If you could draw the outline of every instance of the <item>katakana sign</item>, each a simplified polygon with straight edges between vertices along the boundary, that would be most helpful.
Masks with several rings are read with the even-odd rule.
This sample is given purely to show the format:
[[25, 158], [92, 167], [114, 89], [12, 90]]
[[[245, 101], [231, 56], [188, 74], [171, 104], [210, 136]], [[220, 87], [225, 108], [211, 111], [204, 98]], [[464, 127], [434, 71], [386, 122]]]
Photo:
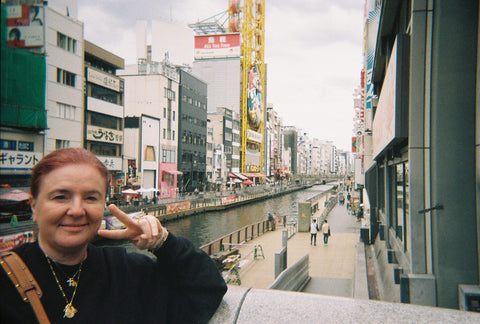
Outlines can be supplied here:
[[43, 153], [18, 151], [0, 150], [0, 169], [32, 169], [35, 164], [40, 161], [43, 156]]

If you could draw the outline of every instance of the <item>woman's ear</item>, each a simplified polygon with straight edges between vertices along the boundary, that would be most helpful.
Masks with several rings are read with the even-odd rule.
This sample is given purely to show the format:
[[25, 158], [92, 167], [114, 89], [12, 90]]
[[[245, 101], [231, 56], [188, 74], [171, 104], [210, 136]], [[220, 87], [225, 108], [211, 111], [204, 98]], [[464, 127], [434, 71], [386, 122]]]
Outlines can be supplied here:
[[36, 216], [35, 209], [36, 203], [36, 199], [35, 199], [31, 196], [30, 195], [29, 201], [30, 207], [32, 211], [32, 216], [33, 216], [32, 218], [33, 222], [36, 222]]

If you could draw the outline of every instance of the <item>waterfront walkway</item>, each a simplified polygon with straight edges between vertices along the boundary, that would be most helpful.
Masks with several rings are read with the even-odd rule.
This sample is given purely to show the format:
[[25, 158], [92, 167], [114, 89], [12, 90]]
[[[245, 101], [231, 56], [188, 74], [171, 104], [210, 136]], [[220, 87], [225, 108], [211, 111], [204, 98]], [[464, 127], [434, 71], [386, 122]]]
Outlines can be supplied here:
[[[311, 279], [303, 291], [305, 292], [345, 297], [353, 297], [354, 280], [366, 280], [366, 278], [355, 278], [355, 266], [358, 261], [358, 251], [363, 250], [363, 245], [360, 241], [360, 222], [354, 217], [348, 214], [345, 206], [336, 205], [326, 218], [330, 225], [332, 234], [327, 245], [323, 245], [323, 233], [317, 233], [317, 246], [310, 245], [310, 233], [298, 232], [287, 241], [287, 267], [293, 264], [305, 255], [309, 253], [309, 274]], [[247, 245], [240, 248], [241, 257], [252, 256], [253, 245], [261, 246], [265, 259], [258, 255], [260, 251], [257, 247], [257, 259], [247, 258], [249, 262], [240, 269], [241, 286], [264, 289], [268, 288], [274, 281], [275, 255], [282, 247], [282, 235], [283, 227], [279, 227], [275, 231], [269, 232], [250, 241]], [[323, 210], [319, 210], [313, 217], [319, 217]]]

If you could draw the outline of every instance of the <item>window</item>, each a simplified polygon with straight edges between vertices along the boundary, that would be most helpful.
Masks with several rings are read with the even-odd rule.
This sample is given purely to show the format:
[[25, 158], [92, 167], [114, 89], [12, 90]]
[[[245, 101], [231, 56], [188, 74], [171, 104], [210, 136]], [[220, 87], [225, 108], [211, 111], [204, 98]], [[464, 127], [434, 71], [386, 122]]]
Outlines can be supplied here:
[[19, 141], [18, 144], [18, 150], [21, 151], [28, 151], [33, 152], [34, 150], [34, 144], [33, 142], [29, 142]]
[[119, 146], [115, 144], [98, 142], [92, 142], [94, 141], [90, 142], [89, 143], [89, 149], [93, 154], [103, 156], [119, 156], [118, 151]]
[[176, 151], [163, 148], [162, 151], [162, 163], [176, 163]]
[[175, 140], [175, 130], [173, 130], [172, 133], [172, 140]]
[[91, 82], [88, 86], [90, 89], [90, 96], [94, 98], [109, 102], [114, 104], [121, 105], [121, 96], [116, 91], [109, 89], [103, 87], [92, 83]]
[[9, 150], [16, 150], [17, 144], [15, 140], [0, 140], [0, 149]]
[[71, 120], [76, 120], [76, 114], [77, 110], [75, 106], [70, 105], [57, 102], [58, 111], [57, 116], [59, 118]]
[[173, 118], [172, 118], [174, 122], [175, 120], [176, 113], [175, 115], [175, 113], [177, 112], [173, 111]]
[[408, 171], [409, 173], [408, 163], [401, 163], [391, 167], [391, 176], [393, 186], [392, 191], [392, 211], [390, 219], [392, 226], [394, 228], [397, 238], [402, 241], [405, 252], [408, 248], [407, 231], [407, 223], [409, 208], [409, 194]]
[[112, 129], [119, 129], [118, 125], [119, 123], [119, 119], [115, 117], [101, 114], [92, 112], [89, 112], [90, 119], [89, 122], [92, 126], [104, 127]]
[[75, 87], [75, 81], [76, 75], [73, 73], [57, 68], [57, 82], [60, 83], [70, 86]]
[[166, 108], [163, 108], [163, 117], [166, 118], [167, 117]]
[[155, 161], [155, 148], [152, 146], [146, 146], [144, 154], [144, 160], [147, 161]]
[[55, 148], [58, 149], [70, 147], [70, 141], [68, 140], [64, 140], [56, 139], [55, 144]]
[[76, 53], [77, 41], [74, 39], [63, 34], [59, 32], [57, 32], [57, 47], [61, 48], [72, 53]]
[[166, 130], [164, 127], [163, 132], [163, 139], [166, 139]]

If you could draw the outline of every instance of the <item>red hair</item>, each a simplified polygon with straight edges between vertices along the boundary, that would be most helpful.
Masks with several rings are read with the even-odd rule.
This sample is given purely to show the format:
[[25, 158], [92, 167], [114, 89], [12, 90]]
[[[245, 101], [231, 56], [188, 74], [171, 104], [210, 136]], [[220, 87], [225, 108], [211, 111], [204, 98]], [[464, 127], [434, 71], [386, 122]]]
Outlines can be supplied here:
[[31, 189], [32, 198], [37, 198], [41, 182], [44, 176], [45, 176], [54, 170], [72, 164], [87, 164], [96, 168], [100, 173], [105, 182], [105, 194], [108, 190], [108, 170], [102, 162], [92, 153], [82, 148], [65, 148], [63, 149], [55, 150], [44, 157], [32, 168]]

